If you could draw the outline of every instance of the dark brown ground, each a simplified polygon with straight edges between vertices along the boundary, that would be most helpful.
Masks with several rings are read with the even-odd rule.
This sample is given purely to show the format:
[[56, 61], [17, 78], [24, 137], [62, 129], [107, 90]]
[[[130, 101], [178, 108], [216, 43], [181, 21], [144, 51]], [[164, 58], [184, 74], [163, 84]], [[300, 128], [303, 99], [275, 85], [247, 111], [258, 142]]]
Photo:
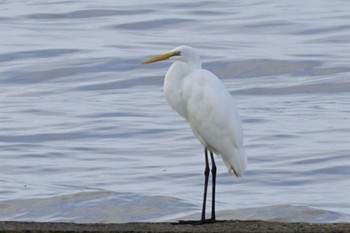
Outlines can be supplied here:
[[112, 224], [86, 224], [64, 223], [59, 223], [17, 222], [0, 222], [0, 232], [180, 232], [178, 233], [187, 232], [239, 232], [243, 233], [252, 232], [257, 232], [261, 233], [266, 232], [272, 233], [289, 232], [296, 232], [307, 233], [305, 232], [322, 233], [335, 232], [350, 233], [350, 223], [321, 224], [299, 223], [286, 223], [262, 221], [224, 221], [210, 224], [198, 225], [192, 225], [188, 224], [184, 225], [179, 225], [171, 223], [134, 223]]

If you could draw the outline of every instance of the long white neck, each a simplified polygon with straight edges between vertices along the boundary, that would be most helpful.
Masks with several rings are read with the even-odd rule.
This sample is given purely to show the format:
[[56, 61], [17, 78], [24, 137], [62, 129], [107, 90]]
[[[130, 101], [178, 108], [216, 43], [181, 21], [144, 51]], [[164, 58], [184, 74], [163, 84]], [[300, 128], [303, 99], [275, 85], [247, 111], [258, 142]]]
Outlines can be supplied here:
[[163, 91], [166, 98], [168, 102], [172, 109], [179, 113], [182, 117], [187, 118], [187, 113], [186, 108], [185, 110], [186, 105], [183, 99], [182, 92], [182, 80], [189, 74], [195, 70], [200, 68], [200, 63], [198, 64], [192, 65], [182, 61], [175, 61], [170, 67], [166, 75], [164, 80]]

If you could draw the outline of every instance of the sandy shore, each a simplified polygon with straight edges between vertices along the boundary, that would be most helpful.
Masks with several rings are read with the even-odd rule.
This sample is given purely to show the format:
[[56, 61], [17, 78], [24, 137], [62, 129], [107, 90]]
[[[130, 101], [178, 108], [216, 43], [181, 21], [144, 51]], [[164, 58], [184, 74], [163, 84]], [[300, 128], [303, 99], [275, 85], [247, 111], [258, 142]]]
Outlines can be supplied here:
[[0, 232], [180, 232], [235, 232], [239, 233], [256, 232], [267, 232], [271, 233], [278, 232], [323, 232], [321, 233], [335, 232], [350, 233], [350, 223], [321, 224], [299, 223], [287, 223], [263, 221], [224, 221], [210, 224], [196, 225], [187, 224], [182, 225], [171, 223], [134, 223], [112, 224], [86, 224], [64, 223], [56, 223], [52, 222], [48, 223], [28, 222], [0, 222]]

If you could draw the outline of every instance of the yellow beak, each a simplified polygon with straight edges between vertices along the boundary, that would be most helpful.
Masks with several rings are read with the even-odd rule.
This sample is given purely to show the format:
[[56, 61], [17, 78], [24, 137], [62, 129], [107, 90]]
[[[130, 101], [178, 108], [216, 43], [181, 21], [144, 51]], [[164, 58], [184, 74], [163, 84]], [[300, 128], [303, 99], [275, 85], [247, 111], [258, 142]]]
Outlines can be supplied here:
[[173, 52], [169, 52], [159, 56], [154, 57], [150, 59], [143, 61], [142, 64], [147, 64], [156, 62], [168, 59], [172, 56], [174, 56], [177, 52], [175, 51], [171, 51]]

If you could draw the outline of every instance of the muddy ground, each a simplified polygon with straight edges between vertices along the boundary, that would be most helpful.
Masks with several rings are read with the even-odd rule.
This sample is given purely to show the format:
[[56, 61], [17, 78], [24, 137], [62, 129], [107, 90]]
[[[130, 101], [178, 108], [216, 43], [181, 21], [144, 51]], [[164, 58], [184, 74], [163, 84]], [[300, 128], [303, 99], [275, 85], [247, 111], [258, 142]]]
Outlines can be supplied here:
[[350, 233], [350, 223], [319, 224], [303, 223], [287, 223], [263, 221], [223, 221], [214, 223], [201, 225], [195, 224], [154, 223], [133, 223], [111, 224], [105, 224], [101, 223], [95, 224], [59, 223], [53, 222], [44, 223], [32, 222], [0, 222], [0, 232], [71, 232], [179, 232], [222, 232], [251, 233], [257, 232], [261, 233], [266, 232], [272, 233], [289, 232], [299, 232], [304, 233], [309, 232], [320, 233], [337, 232]]

